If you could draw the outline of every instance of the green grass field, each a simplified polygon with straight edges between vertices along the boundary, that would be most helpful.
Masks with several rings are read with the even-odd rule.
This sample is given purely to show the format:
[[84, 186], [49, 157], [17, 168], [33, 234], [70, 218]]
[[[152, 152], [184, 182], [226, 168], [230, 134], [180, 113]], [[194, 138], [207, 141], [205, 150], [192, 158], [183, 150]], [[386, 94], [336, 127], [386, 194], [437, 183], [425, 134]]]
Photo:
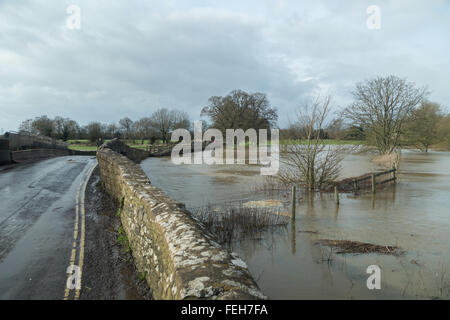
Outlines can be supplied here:
[[143, 144], [135, 145], [137, 144], [132, 145], [134, 144], [128, 144], [130, 147], [138, 149], [143, 149], [143, 150], [147, 149], [148, 144], [147, 146], [147, 144], [141, 145]]
[[[97, 145], [86, 139], [74, 139], [72, 140], [67, 140], [68, 145], [69, 149], [83, 151], [93, 151], [97, 150]], [[141, 140], [121, 140], [123, 141], [131, 147], [138, 149], [146, 149], [150, 143], [150, 141], [145, 139], [143, 144], [142, 145]], [[107, 139], [103, 141], [106, 142], [110, 141], [110, 139]], [[161, 143], [161, 141], [156, 141], [157, 144]]]
[[[324, 144], [331, 145], [365, 145], [367, 141], [359, 140], [345, 140], [329, 139], [326, 139], [322, 140]], [[308, 142], [305, 140], [280, 140], [280, 145], [297, 144], [305, 144]]]
[[96, 146], [82, 145], [71, 145], [69, 144], [68, 148], [72, 150], [85, 151], [96, 151], [97, 149], [97, 147]]
[[[86, 139], [77, 139], [75, 140], [68, 140], [69, 149], [83, 151], [95, 151], [97, 148], [96, 144], [91, 142]], [[343, 140], [327, 139], [322, 141], [328, 145], [365, 145], [367, 141], [355, 140]], [[140, 144], [141, 140], [122, 140], [131, 147], [139, 149], [146, 149], [150, 142], [149, 140], [144, 140], [144, 144]], [[299, 144], [307, 144], [306, 140], [280, 140], [279, 143], [280, 145]], [[160, 144], [161, 142], [160, 140], [155, 143]], [[104, 142], [111, 141], [109, 140], [105, 140]]]
[[[367, 143], [366, 141], [362, 140], [347, 140], [327, 139], [323, 139], [325, 140], [320, 140], [326, 145], [366, 145]], [[288, 145], [303, 144], [307, 144], [307, 140], [292, 140], [287, 139], [283, 140], [279, 140], [279, 145]], [[248, 140], [245, 144], [248, 146], [249, 145]], [[268, 142], [269, 146], [271, 143], [269, 140]]]

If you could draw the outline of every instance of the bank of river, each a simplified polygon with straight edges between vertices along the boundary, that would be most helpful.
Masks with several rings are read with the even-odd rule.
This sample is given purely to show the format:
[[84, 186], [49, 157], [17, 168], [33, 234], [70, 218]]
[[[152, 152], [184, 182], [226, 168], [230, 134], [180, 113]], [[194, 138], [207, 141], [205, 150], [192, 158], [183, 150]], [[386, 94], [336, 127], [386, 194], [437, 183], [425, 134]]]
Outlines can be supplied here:
[[[315, 299], [438, 298], [449, 299], [450, 285], [450, 152], [431, 152], [427, 154], [411, 151], [403, 151], [398, 184], [376, 193], [374, 197], [370, 194], [355, 196], [351, 194], [342, 195], [340, 206], [337, 208], [331, 195], [299, 196], [295, 225], [268, 230], [256, 239], [247, 239], [233, 244], [233, 248], [248, 264], [249, 268], [262, 290], [272, 299]], [[239, 165], [212, 166], [202, 165], [173, 165], [169, 158], [151, 158], [144, 161], [141, 165], [153, 184], [163, 190], [170, 196], [184, 203], [191, 209], [207, 205], [218, 206], [266, 199], [281, 200], [284, 204], [279, 210], [288, 211], [288, 193], [269, 195], [254, 191], [256, 186], [262, 182], [258, 167]], [[400, 247], [406, 252], [400, 256], [372, 254], [337, 254], [335, 250], [316, 244], [321, 239], [351, 240]], [[366, 155], [349, 155], [344, 159], [342, 176], [355, 176], [376, 169]], [[378, 265], [381, 269], [381, 290], [367, 290], [366, 281], [369, 276], [366, 272], [368, 265]]]

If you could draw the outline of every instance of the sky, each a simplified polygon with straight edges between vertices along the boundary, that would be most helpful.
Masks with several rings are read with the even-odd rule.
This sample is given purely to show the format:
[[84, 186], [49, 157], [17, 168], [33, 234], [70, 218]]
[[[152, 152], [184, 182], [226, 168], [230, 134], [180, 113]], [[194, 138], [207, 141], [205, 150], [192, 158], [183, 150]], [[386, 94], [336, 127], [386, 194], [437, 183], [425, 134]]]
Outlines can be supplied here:
[[[429, 99], [439, 103], [448, 111], [450, 103], [449, 77], [450, 73], [450, 1], [442, 0], [423, 1], [419, 0], [313, 0], [202, 1], [96, 0], [34, 0], [0, 0], [0, 132], [16, 130], [23, 120], [43, 115], [69, 117], [84, 126], [91, 121], [116, 122], [126, 116], [136, 120], [164, 107], [186, 111], [193, 121], [200, 119], [200, 111], [212, 96], [223, 96], [236, 89], [266, 93], [272, 106], [278, 108], [280, 128], [293, 121], [296, 111], [306, 102], [319, 94], [331, 94], [334, 112], [351, 104], [351, 92], [357, 83], [378, 76], [396, 75], [430, 89]], [[373, 12], [366, 11], [373, 4], [380, 9], [379, 29], [368, 28], [367, 20], [373, 18]], [[74, 28], [73, 12], [66, 12], [72, 4], [80, 9], [80, 28]]]

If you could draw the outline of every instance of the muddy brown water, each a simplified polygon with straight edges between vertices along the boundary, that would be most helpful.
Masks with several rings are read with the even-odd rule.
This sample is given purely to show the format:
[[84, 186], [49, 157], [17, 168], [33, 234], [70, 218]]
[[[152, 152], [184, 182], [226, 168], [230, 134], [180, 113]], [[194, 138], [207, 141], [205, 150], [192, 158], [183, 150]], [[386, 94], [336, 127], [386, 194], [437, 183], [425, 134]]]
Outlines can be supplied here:
[[[307, 195], [298, 193], [295, 224], [282, 228], [273, 228], [266, 231], [257, 239], [247, 239], [233, 244], [233, 249], [246, 261], [251, 272], [261, 288], [271, 299], [450, 299], [450, 152], [430, 152], [426, 154], [403, 150], [398, 184], [380, 190], [373, 196], [369, 193], [356, 196], [352, 194], [342, 194], [339, 208], [335, 204], [332, 195], [326, 194]], [[191, 209], [207, 205], [217, 206], [263, 200], [281, 200], [280, 211], [289, 211], [289, 192], [283, 192], [270, 196], [256, 191], [254, 186], [262, 182], [258, 166], [232, 165], [209, 166], [205, 165], [173, 165], [169, 158], [151, 158], [144, 161], [141, 165], [153, 184], [163, 190], [170, 196], [184, 203]], [[316, 242], [321, 239], [350, 240], [399, 247], [406, 252], [400, 256], [373, 254], [337, 254], [338, 249], [322, 246]], [[366, 172], [379, 169], [372, 163], [367, 155], [347, 155], [343, 163], [342, 177], [357, 176]], [[366, 271], [369, 265], [378, 265], [381, 270], [381, 289], [368, 290], [366, 283], [369, 276]]]

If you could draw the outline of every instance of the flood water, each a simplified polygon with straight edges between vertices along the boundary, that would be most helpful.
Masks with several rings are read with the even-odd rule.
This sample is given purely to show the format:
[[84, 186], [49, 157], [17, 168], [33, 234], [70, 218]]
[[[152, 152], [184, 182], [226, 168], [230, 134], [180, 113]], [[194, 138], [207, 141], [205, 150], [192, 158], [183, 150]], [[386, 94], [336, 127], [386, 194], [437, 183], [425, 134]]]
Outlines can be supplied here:
[[[272, 299], [450, 299], [450, 152], [430, 152], [426, 154], [403, 150], [398, 183], [379, 191], [374, 195], [369, 193], [360, 195], [342, 194], [340, 203], [337, 207], [331, 194], [298, 194], [295, 224], [268, 230], [258, 239], [248, 238], [233, 244], [233, 248], [247, 263], [250, 271], [265, 294]], [[284, 192], [269, 196], [254, 188], [264, 180], [257, 166], [234, 165], [186, 165], [176, 166], [167, 158], [149, 158], [140, 164], [153, 184], [163, 190], [171, 197], [185, 203], [188, 208], [193, 209], [207, 205], [219, 205], [256, 200], [280, 200], [284, 203], [278, 210], [288, 211], [290, 193]], [[386, 246], [399, 246], [405, 253], [400, 256], [376, 254], [341, 254], [317, 243], [319, 239], [349, 240], [365, 242]], [[377, 169], [367, 155], [347, 155], [343, 162], [342, 177], [356, 176]], [[368, 290], [366, 283], [369, 276], [366, 271], [369, 265], [378, 265], [381, 270], [381, 289]]]

